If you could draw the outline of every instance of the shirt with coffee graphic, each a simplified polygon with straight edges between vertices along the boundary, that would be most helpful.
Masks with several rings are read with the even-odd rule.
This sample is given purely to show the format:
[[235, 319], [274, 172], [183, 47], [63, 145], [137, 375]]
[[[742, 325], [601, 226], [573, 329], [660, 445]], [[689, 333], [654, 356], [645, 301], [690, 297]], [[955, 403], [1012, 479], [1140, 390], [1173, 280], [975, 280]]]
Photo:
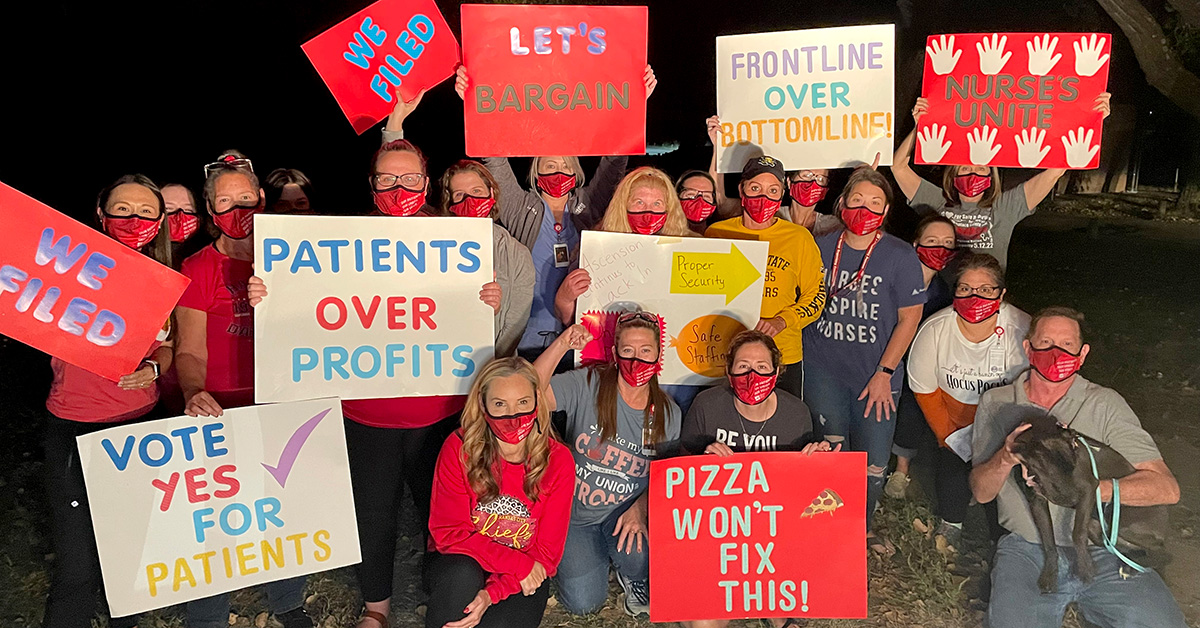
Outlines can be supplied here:
[[764, 422], [749, 421], [739, 413], [736, 406], [736, 395], [727, 383], [706, 390], [698, 395], [684, 420], [681, 432], [681, 446], [691, 454], [701, 454], [712, 442], [722, 442], [735, 452], [797, 451], [815, 440], [811, 415], [807, 406], [798, 398], [779, 388], [775, 389], [776, 409], [773, 415]]
[[[631, 408], [617, 392], [617, 428], [615, 437], [607, 441], [602, 440], [598, 424], [596, 402], [600, 378], [599, 369], [578, 369], [553, 376], [550, 381], [556, 402], [556, 409], [567, 414], [563, 437], [575, 460], [575, 496], [572, 511], [572, 525], [589, 525], [601, 523], [628, 501], [639, 497], [648, 486], [649, 464], [653, 456], [643, 451], [644, 411]], [[666, 452], [676, 447], [680, 436], [681, 414], [677, 404], [667, 396], [664, 441], [650, 445], [655, 452]]]
[[994, 200], [991, 208], [980, 207], [976, 202], [964, 202], [953, 205], [948, 204], [941, 188], [923, 178], [917, 190], [908, 203], [919, 215], [934, 211], [954, 222], [959, 246], [977, 253], [985, 253], [995, 256], [1003, 269], [1007, 266], [1007, 253], [1014, 229], [1019, 222], [1034, 212], [1028, 205], [1023, 183], [1012, 189], [1001, 192]]

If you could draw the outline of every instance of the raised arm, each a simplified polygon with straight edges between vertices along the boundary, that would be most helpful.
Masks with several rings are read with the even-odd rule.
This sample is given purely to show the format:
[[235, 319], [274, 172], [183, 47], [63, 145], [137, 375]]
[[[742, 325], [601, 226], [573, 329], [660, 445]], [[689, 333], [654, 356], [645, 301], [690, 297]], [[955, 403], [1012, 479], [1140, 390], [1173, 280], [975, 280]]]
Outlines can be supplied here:
[[556, 367], [569, 350], [582, 350], [593, 338], [590, 332], [583, 326], [578, 323], [568, 328], [550, 344], [532, 364], [538, 373], [541, 386], [540, 394], [542, 402], [546, 403], [549, 410], [554, 411], [558, 407], [550, 381], [553, 376]]
[[[892, 173], [899, 187], [908, 199], [912, 199], [920, 186], [921, 178], [911, 167], [911, 163], [916, 139], [916, 126], [913, 131], [902, 141], [895, 151], [891, 168]], [[924, 98], [918, 98], [912, 112], [914, 122], [918, 122], [921, 116], [927, 111], [928, 101]]]
[[706, 120], [707, 133], [713, 146], [713, 151], [709, 169], [709, 174], [713, 179], [715, 186], [716, 215], [722, 218], [730, 218], [741, 214], [740, 199], [726, 197], [724, 176], [718, 170], [718, 146], [720, 131], [720, 119], [715, 114]]
[[399, 86], [394, 90], [394, 96], [396, 103], [384, 126], [382, 133], [382, 140], [383, 144], [398, 140], [404, 139], [403, 122], [416, 108], [420, 103], [427, 90], [422, 90], [410, 101], [404, 101], [400, 93]]

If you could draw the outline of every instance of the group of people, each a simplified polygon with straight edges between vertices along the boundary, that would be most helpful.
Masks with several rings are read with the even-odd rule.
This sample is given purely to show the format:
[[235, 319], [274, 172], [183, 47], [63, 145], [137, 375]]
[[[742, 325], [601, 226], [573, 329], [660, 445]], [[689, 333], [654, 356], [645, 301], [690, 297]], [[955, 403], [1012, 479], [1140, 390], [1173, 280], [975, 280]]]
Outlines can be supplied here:
[[[830, 213], [815, 210], [830, 191], [830, 170], [793, 170], [768, 155], [749, 160], [730, 195], [713, 163], [673, 179], [654, 167], [627, 170], [627, 157], [604, 157], [589, 179], [575, 156], [535, 156], [524, 187], [506, 158], [458, 161], [433, 182], [420, 149], [404, 137], [403, 123], [421, 100], [398, 100], [371, 164], [372, 215], [493, 218], [494, 280], [481, 286], [477, 298], [494, 308], [496, 358], [480, 369], [467, 395], [354, 400], [342, 402], [362, 561], [356, 569], [365, 607], [356, 628], [389, 628], [399, 510], [407, 486], [428, 539], [421, 569], [429, 596], [424, 620], [429, 628], [539, 625], [554, 581], [561, 607], [576, 615], [597, 612], [608, 600], [611, 568], [630, 616], [649, 611], [647, 487], [650, 461], [672, 455], [734, 455], [748, 451], [867, 452], [867, 547], [885, 557], [895, 549], [870, 526], [883, 492], [903, 497], [909, 460], [932, 433], [940, 534], [957, 543], [969, 501], [998, 504], [996, 525], [1008, 531], [997, 551], [989, 616], [993, 627], [1058, 625], [1068, 602], [1078, 602], [1087, 620], [1107, 626], [1183, 626], [1182, 616], [1157, 573], [1117, 574], [1116, 559], [1096, 547], [1097, 578], [1082, 584], [1063, 568], [1058, 594], [1041, 594], [1035, 584], [1042, 559], [1028, 507], [1013, 478], [1014, 405], [1039, 409], [1122, 452], [1138, 470], [1120, 483], [1122, 503], [1146, 505], [1178, 500], [1178, 485], [1122, 397], [1077, 375], [1088, 354], [1080, 313], [1058, 306], [1030, 316], [1006, 301], [1004, 270], [1012, 228], [1044, 199], [1064, 170], [1045, 170], [1013, 189], [1002, 190], [999, 170], [985, 166], [948, 166], [940, 187], [911, 170], [912, 135], [898, 147], [891, 172], [910, 205], [924, 216], [911, 243], [883, 230], [896, 199], [887, 176], [866, 164], [850, 173]], [[253, 216], [259, 212], [312, 213], [312, 183], [297, 170], [276, 170], [260, 182], [247, 156], [230, 150], [208, 167], [200, 201], [181, 185], [158, 186], [141, 175], [124, 176], [100, 193], [95, 211], [99, 229], [128, 246], [170, 266], [206, 226], [212, 238], [178, 265], [192, 282], [140, 368], [116, 384], [55, 359], [45, 438], [47, 482], [57, 558], [44, 626], [53, 628], [90, 626], [100, 577], [74, 437], [87, 432], [171, 413], [166, 398], [177, 394], [180, 411], [198, 417], [253, 403], [253, 307], [268, 296], [268, 286], [253, 274]], [[592, 280], [578, 264], [581, 231], [590, 229], [637, 234], [762, 240], [770, 244], [760, 319], [727, 346], [725, 381], [709, 388], [659, 385], [664, 329], [657, 313], [639, 310], [619, 313], [607, 363], [574, 370], [571, 356], [594, 339], [575, 319], [575, 302]], [[303, 609], [303, 577], [266, 585], [270, 609], [286, 628], [313, 626]], [[227, 594], [188, 603], [188, 627], [211, 628], [228, 624]], [[455, 76], [460, 97], [471, 82], [466, 68]], [[657, 82], [649, 66], [644, 77], [648, 96]], [[112, 627], [133, 626], [137, 618], [113, 618]], [[715, 148], [716, 117], [706, 123]], [[912, 115], [919, 119], [927, 105], [919, 100]], [[1094, 104], [1106, 116], [1107, 94]], [[900, 461], [889, 479], [890, 455]]]

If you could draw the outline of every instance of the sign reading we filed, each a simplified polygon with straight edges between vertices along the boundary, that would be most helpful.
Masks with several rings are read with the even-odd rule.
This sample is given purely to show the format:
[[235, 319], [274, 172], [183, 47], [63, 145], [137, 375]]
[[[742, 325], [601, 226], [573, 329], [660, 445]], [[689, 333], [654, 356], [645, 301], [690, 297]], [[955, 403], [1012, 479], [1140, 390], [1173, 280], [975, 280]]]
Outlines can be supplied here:
[[647, 7], [495, 5], [462, 5], [463, 61], [471, 81], [465, 97], [465, 129], [466, 153], [472, 156], [595, 155], [644, 154], [645, 150], [645, 89], [643, 81], [647, 47]]

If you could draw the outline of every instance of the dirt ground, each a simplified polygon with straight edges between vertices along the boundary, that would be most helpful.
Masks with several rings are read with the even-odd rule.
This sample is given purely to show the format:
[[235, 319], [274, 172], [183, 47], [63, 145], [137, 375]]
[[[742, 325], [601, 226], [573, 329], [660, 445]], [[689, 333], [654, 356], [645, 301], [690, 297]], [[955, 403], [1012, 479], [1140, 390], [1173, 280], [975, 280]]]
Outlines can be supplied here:
[[[1196, 273], [1200, 250], [1200, 224], [1152, 221], [1116, 215], [1101, 216], [1084, 202], [1068, 198], [1055, 203], [1060, 209], [1040, 212], [1020, 225], [1010, 253], [1009, 300], [1029, 312], [1050, 304], [1068, 304], [1086, 312], [1092, 352], [1083, 372], [1087, 378], [1121, 391], [1153, 436], [1182, 487], [1182, 501], [1172, 508], [1169, 547], [1174, 557], [1163, 574], [1192, 626], [1200, 626], [1200, 538], [1200, 408], [1200, 281]], [[0, 627], [40, 626], [53, 557], [49, 543], [47, 513], [41, 498], [40, 425], [49, 377], [48, 359], [25, 346], [0, 338], [0, 420], [6, 429], [0, 443]], [[989, 549], [979, 508], [972, 508], [961, 553], [947, 561], [913, 522], [935, 525], [919, 487], [920, 469], [907, 501], [886, 500], [879, 521], [885, 535], [896, 543], [903, 558], [870, 561], [870, 618], [862, 621], [812, 620], [809, 627], [892, 626], [964, 627], [982, 625], [982, 611], [986, 608]], [[322, 628], [351, 627], [360, 607], [352, 570], [345, 569], [309, 577], [307, 608]], [[420, 585], [414, 575], [420, 558], [411, 521], [404, 521], [397, 555], [393, 626], [422, 626]], [[615, 587], [608, 606], [595, 616], [572, 618], [553, 605], [542, 625], [593, 628], [647, 626], [648, 622], [628, 619], [620, 610]], [[249, 590], [234, 596], [232, 624], [245, 627], [270, 625], [261, 594]], [[183, 626], [181, 607], [149, 613], [141, 621], [142, 628], [175, 628]], [[1079, 626], [1078, 620], [1068, 616], [1066, 626]]]

